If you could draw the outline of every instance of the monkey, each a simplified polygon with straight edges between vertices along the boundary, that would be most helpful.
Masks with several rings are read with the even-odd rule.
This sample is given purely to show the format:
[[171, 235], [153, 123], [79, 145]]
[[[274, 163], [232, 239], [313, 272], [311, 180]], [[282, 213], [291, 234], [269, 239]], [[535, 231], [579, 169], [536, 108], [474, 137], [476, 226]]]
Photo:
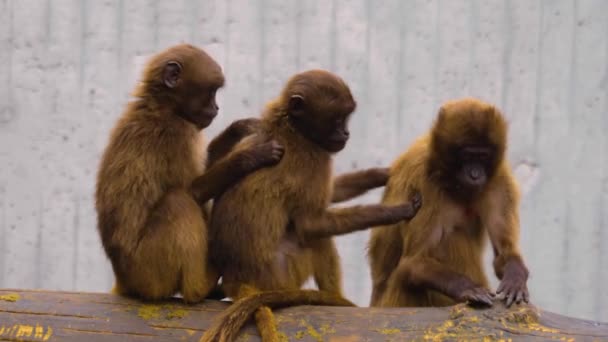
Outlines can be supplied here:
[[[200, 302], [217, 284], [219, 273], [208, 261], [208, 216], [203, 206], [247, 174], [279, 162], [285, 149], [275, 141], [260, 142], [220, 160], [205, 170], [206, 153], [202, 130], [210, 125], [220, 109], [215, 100], [217, 90], [224, 86], [224, 77], [220, 66], [203, 49], [187, 44], [180, 44], [160, 52], [151, 58], [144, 70], [142, 80], [133, 93], [135, 100], [129, 103], [110, 134], [109, 142], [103, 153], [98, 171], [95, 194], [98, 229], [104, 250], [111, 263], [116, 279], [113, 293], [149, 300], [165, 299], [179, 292], [186, 303]], [[241, 134], [247, 121], [236, 121], [217, 137], [218, 141], [231, 141], [225, 137]]]
[[[222, 283], [225, 293], [236, 301], [203, 336], [202, 341], [232, 341], [251, 312], [255, 311], [256, 323], [264, 341], [278, 341], [278, 334], [272, 313], [267, 305], [276, 306], [301, 304], [338, 305], [355, 305], [343, 298], [339, 257], [332, 237], [365, 229], [369, 226], [394, 223], [414, 217], [423, 199], [415, 195], [402, 203], [391, 205], [360, 205], [343, 208], [328, 208], [331, 202], [344, 200], [361, 191], [359, 180], [366, 178], [365, 171], [339, 177], [335, 180], [339, 190], [333, 195], [332, 172], [332, 155], [342, 150], [349, 139], [348, 121], [357, 106], [347, 84], [338, 76], [328, 71], [315, 69], [296, 74], [290, 78], [278, 98], [268, 103], [261, 116], [260, 133], [244, 138], [230, 153], [234, 153], [266, 139], [274, 139], [285, 148], [284, 156], [276, 166], [252, 173], [223, 193], [214, 202], [210, 227], [210, 257], [213, 263], [222, 273]], [[375, 169], [366, 186], [386, 182], [386, 170]], [[300, 292], [301, 286], [311, 275], [320, 291]]]
[[444, 102], [429, 133], [421, 137], [391, 165], [389, 180], [384, 190], [382, 202], [387, 205], [400, 202], [413, 188], [419, 191], [425, 201], [415, 218], [409, 221], [372, 229], [368, 250], [373, 287], [370, 306], [386, 307], [429, 306], [446, 306], [468, 301], [472, 305], [493, 305], [494, 294], [489, 290], [487, 278], [482, 267], [483, 249], [488, 235], [493, 249], [495, 274], [501, 281], [497, 290], [509, 308], [513, 303], [530, 302], [526, 283], [529, 273], [518, 248], [519, 230], [519, 190], [505, 155], [507, 146], [507, 123], [499, 109], [474, 97]]

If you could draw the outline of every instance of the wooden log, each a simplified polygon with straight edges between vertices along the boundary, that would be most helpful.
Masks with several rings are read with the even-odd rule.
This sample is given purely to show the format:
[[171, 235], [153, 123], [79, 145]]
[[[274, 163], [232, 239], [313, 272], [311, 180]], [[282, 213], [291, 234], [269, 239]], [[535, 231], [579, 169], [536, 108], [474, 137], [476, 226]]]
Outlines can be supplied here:
[[[541, 341], [549, 340], [574, 341], [608, 341], [608, 324], [571, 318], [540, 310], [531, 305], [519, 306], [509, 309], [500, 304], [488, 309], [475, 309], [464, 305], [442, 308], [394, 308], [390, 309], [304, 306], [276, 310], [279, 328], [285, 341], [508, 341], [512, 340]], [[213, 322], [213, 317], [230, 304], [211, 300], [197, 305], [184, 305], [177, 299], [159, 303], [145, 303], [108, 294], [17, 290], [0, 290], [0, 341], [198, 341], [202, 334]], [[239, 341], [260, 341], [254, 323], [249, 323], [241, 332]]]

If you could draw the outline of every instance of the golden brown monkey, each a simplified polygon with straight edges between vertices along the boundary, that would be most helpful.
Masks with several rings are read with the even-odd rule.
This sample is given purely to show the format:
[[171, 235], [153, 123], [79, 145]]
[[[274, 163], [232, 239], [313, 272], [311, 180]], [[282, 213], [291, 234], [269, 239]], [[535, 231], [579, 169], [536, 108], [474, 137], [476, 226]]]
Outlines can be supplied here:
[[[136, 100], [129, 104], [111, 133], [109, 144], [104, 152], [98, 174], [96, 194], [96, 207], [98, 215], [98, 228], [104, 249], [112, 264], [116, 279], [115, 292], [151, 300], [165, 298], [180, 292], [186, 302], [200, 302], [217, 283], [219, 273], [208, 264], [207, 227], [202, 206], [245, 175], [265, 166], [276, 164], [282, 156], [283, 147], [273, 141], [255, 143], [204, 170], [206, 156], [201, 130], [209, 125], [218, 112], [215, 95], [224, 82], [224, 77], [218, 64], [202, 50], [190, 45], [183, 44], [172, 47], [154, 56], [145, 69], [142, 82], [135, 91]], [[218, 141], [231, 142], [226, 138], [246, 132], [247, 121], [241, 121], [232, 125], [218, 137]]]
[[[232, 341], [251, 312], [262, 305], [280, 306], [298, 304], [353, 305], [342, 297], [339, 258], [332, 236], [345, 234], [378, 224], [389, 224], [413, 218], [422, 202], [418, 195], [394, 205], [365, 205], [336, 209], [327, 209], [331, 201], [344, 200], [358, 192], [355, 179], [366, 173], [340, 177], [335, 181], [339, 189], [332, 195], [332, 155], [344, 148], [349, 136], [347, 125], [356, 104], [346, 83], [331, 73], [321, 70], [311, 70], [293, 76], [288, 82], [278, 99], [268, 104], [262, 115], [260, 133], [246, 138], [236, 147], [234, 153], [267, 139], [274, 139], [285, 147], [285, 155], [278, 165], [253, 173], [225, 192], [215, 201], [211, 221], [211, 261], [222, 271], [223, 287], [226, 294], [237, 301], [203, 337], [204, 341]], [[272, 313], [268, 307], [261, 307], [255, 315], [263, 341], [276, 341], [278, 337]], [[300, 291], [300, 287], [312, 275], [320, 291]], [[385, 183], [386, 174], [378, 176]], [[371, 171], [378, 175], [382, 170]]]
[[471, 97], [444, 103], [430, 133], [417, 140], [392, 166], [382, 202], [389, 205], [403, 201], [412, 189], [419, 190], [425, 203], [413, 220], [379, 228], [372, 231], [369, 248], [373, 287], [371, 306], [444, 306], [465, 301], [491, 306], [493, 294], [488, 288], [488, 282], [482, 267], [482, 255], [487, 233], [491, 241], [495, 257], [494, 264], [495, 273], [501, 282], [497, 292], [503, 293], [508, 307], [514, 302], [528, 302], [527, 278], [528, 272], [518, 249], [519, 227], [519, 195], [515, 180], [505, 157], [507, 134], [507, 125], [500, 111], [493, 106]]

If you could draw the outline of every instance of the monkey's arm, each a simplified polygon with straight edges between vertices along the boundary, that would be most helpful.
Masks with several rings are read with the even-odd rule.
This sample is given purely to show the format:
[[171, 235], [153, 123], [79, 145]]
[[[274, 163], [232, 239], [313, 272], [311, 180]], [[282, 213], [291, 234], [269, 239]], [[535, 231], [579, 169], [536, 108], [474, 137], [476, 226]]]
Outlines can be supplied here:
[[252, 134], [259, 128], [260, 120], [256, 118], [249, 118], [245, 119], [237, 120], [233, 122], [216, 137], [211, 141], [207, 149], [208, 153], [206, 165], [208, 169], [210, 167], [219, 160], [228, 154], [237, 143], [246, 136]]
[[343, 297], [342, 289], [341, 268], [339, 256], [334, 240], [330, 238], [324, 239], [316, 239], [311, 246], [313, 251], [312, 256], [314, 270], [313, 274], [315, 282], [319, 290], [332, 293], [339, 297]]
[[518, 199], [517, 187], [509, 181], [505, 181], [505, 187], [495, 192], [494, 200], [489, 202], [492, 206], [486, 210], [487, 214], [483, 223], [488, 231], [491, 240], [495, 258], [493, 263], [496, 275], [501, 281], [497, 290], [497, 294], [503, 293], [508, 307], [513, 303], [529, 302], [529, 293], [527, 287], [527, 280], [530, 273], [524, 263], [518, 248], [519, 228]]
[[355, 231], [367, 229], [372, 226], [377, 226], [393, 224], [403, 220], [410, 220], [415, 216], [422, 203], [422, 198], [417, 192], [408, 203], [397, 205], [365, 205], [342, 208], [330, 209], [316, 215], [308, 213], [294, 218], [296, 229], [300, 238], [307, 239], [312, 239], [323, 238], [350, 233]]
[[211, 199], [218, 196], [222, 193], [229, 187], [247, 175], [263, 167], [274, 165], [280, 161], [284, 151], [283, 147], [274, 141], [270, 141], [258, 145], [254, 145], [248, 148], [233, 153], [214, 164], [200, 176], [196, 178], [191, 186], [191, 191], [198, 204], [202, 205]]
[[493, 294], [487, 289], [475, 283], [468, 277], [453, 270], [431, 257], [418, 255], [413, 257], [405, 257], [401, 259], [396, 269], [389, 279], [389, 287], [408, 288], [426, 288], [438, 291], [450, 297], [458, 302], [471, 301], [488, 305], [492, 305], [492, 300]]
[[389, 177], [389, 168], [371, 168], [369, 169], [343, 174], [335, 178], [333, 189], [332, 203], [346, 201], [363, 194], [369, 190], [386, 185]]

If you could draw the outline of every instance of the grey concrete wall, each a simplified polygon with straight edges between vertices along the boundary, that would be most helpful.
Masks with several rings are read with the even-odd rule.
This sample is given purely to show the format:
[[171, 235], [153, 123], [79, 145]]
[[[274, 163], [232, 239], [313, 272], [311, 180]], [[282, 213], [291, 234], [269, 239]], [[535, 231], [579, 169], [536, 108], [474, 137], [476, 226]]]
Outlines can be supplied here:
[[[511, 124], [509, 155], [523, 190], [521, 244], [531, 271], [530, 287], [533, 301], [546, 309], [570, 315], [608, 321], [608, 246], [608, 137], [608, 1], [600, 0], [386, 1], [358, 0], [269, 0], [79, 1], [75, 0], [33, 1], [1, 0], [0, 5], [0, 287], [107, 291], [113, 278], [97, 237], [92, 199], [96, 169], [110, 129], [125, 104], [146, 56], [179, 41], [202, 45], [224, 66], [228, 84], [220, 94], [221, 114], [209, 131], [211, 136], [233, 119], [258, 113], [263, 104], [276, 95], [284, 80], [294, 72], [319, 66], [337, 72], [349, 82], [360, 105], [352, 121], [352, 142], [337, 158], [337, 172], [390, 163], [417, 136], [428, 128], [442, 100], [468, 95], [479, 96], [502, 107]], [[365, 256], [366, 232], [339, 238], [348, 297], [366, 306], [371, 286]], [[371, 203], [379, 200], [379, 191], [359, 201]]]

